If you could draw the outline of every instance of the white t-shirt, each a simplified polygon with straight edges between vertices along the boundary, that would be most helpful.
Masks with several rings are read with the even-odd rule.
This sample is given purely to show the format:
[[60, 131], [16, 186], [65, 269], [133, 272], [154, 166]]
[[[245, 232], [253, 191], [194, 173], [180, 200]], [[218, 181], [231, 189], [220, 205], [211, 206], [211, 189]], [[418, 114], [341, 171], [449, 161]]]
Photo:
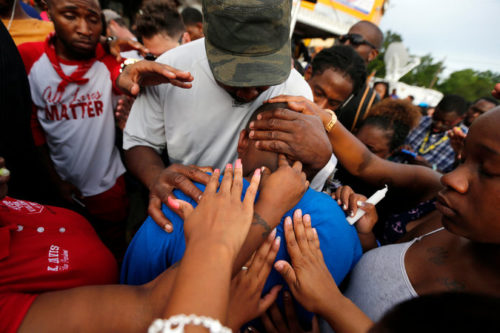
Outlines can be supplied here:
[[[84, 196], [90, 196], [99, 194], [111, 188], [115, 184], [116, 180], [125, 170], [120, 158], [118, 150], [115, 145], [115, 130], [113, 110], [113, 83], [119, 71], [119, 67], [112, 57], [106, 57], [101, 61], [96, 61], [84, 76], [90, 80], [86, 83], [81, 85], [69, 83], [60, 99], [55, 92], [61, 80], [44, 51], [44, 43], [28, 43], [20, 46], [20, 51], [26, 66], [29, 80], [32, 99], [36, 109], [34, 116], [33, 133], [36, 145], [47, 143], [53, 163], [57, 172], [63, 180], [67, 181], [78, 187]], [[67, 76], [77, 68], [78, 61], [64, 61], [59, 59], [62, 69]]]
[[[301, 96], [312, 100], [313, 96], [309, 86], [296, 70], [292, 69], [289, 77], [284, 83], [271, 87], [250, 103], [239, 104], [222, 88], [216, 82], [210, 69], [205, 50], [204, 39], [200, 39], [170, 50], [156, 60], [180, 70], [189, 71], [194, 78], [191, 89], [184, 89], [168, 84], [143, 88], [143, 90], [133, 104], [124, 133], [123, 148], [127, 150], [135, 146], [148, 146], [159, 152], [166, 148], [170, 162], [188, 165], [210, 166], [222, 169], [228, 163], [232, 163], [237, 157], [237, 144], [240, 131], [245, 127], [254, 110], [261, 106], [266, 99], [283, 94]], [[333, 171], [334, 164], [329, 166], [329, 172]], [[326, 172], [323, 182], [330, 173]]]

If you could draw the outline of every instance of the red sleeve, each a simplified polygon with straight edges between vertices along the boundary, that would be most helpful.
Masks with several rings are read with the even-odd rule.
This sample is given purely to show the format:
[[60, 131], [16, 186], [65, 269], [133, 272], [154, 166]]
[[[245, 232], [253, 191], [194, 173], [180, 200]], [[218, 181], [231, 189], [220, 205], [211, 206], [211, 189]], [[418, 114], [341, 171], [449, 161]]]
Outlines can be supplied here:
[[117, 95], [122, 95], [123, 93], [120, 89], [116, 84], [116, 79], [119, 77], [121, 65], [125, 59], [123, 59], [123, 57], [121, 62], [116, 61], [116, 60], [113, 56], [109, 55], [103, 57], [101, 61], [105, 64], [109, 71], [111, 76], [110, 78], [112, 81], [113, 89], [113, 93]]
[[43, 55], [45, 47], [45, 42], [29, 42], [27, 43], [23, 43], [18, 46], [18, 50], [22, 58], [26, 71], [27, 75], [29, 75], [31, 68], [36, 61]]
[[9, 333], [16, 333], [30, 307], [38, 295], [36, 294], [31, 294], [11, 292], [0, 293], [0, 332]]

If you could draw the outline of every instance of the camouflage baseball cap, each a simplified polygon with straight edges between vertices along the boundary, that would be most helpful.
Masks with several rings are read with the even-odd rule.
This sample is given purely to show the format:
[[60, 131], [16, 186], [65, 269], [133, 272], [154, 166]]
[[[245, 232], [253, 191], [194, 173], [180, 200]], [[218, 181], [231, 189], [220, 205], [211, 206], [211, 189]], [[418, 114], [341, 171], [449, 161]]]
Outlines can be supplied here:
[[275, 85], [282, 83], [288, 78], [291, 68], [290, 23], [291, 15], [291, 0], [203, 0], [205, 44], [209, 65], [216, 80], [226, 85], [236, 87], [253, 87]]

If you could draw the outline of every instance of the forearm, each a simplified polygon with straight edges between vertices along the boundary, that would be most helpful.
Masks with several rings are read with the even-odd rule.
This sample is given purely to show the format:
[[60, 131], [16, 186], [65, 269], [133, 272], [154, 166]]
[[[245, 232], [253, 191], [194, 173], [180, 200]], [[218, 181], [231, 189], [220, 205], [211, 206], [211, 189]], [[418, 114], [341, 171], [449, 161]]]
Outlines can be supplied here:
[[392, 191], [397, 190], [404, 190], [407, 196], [409, 192], [417, 203], [418, 202], [429, 199], [442, 188], [440, 181], [440, 174], [428, 168], [412, 165], [408, 165], [391, 162], [380, 158], [369, 151], [364, 144], [348, 131], [338, 122], [329, 133], [329, 137], [332, 144], [333, 151], [343, 166], [353, 175], [372, 185], [380, 187], [387, 184]]
[[[106, 332], [110, 331], [123, 332], [145, 332], [153, 320], [162, 317], [176, 276], [176, 270], [171, 268], [163, 273], [153, 281], [143, 286], [113, 285], [87, 286], [58, 291], [42, 293], [31, 306], [21, 325], [19, 332], [70, 332], [74, 331], [97, 332]], [[64, 320], [52, 320], [52, 318], [64, 318]]]
[[[219, 245], [205, 247], [206, 242], [193, 240], [187, 247], [184, 258], [180, 264], [175, 282], [164, 316], [166, 318], [178, 314], [194, 314], [198, 316], [207, 316], [219, 320], [224, 324], [226, 322], [227, 308], [229, 297], [229, 290], [231, 275], [231, 268], [234, 258], [234, 254], [224, 247]], [[193, 331], [201, 328], [192, 328]]]
[[337, 333], [366, 333], [372, 327], [373, 323], [352, 301], [345, 297], [337, 289], [337, 292], [330, 297], [330, 301], [327, 307], [319, 313]]
[[154, 149], [144, 146], [136, 146], [125, 151], [125, 158], [128, 169], [149, 189], [150, 189], [154, 182], [165, 167], [165, 166], [161, 158]]
[[235, 275], [248, 260], [255, 250], [257, 250], [272, 231], [280, 222], [285, 212], [281, 213], [281, 210], [275, 208], [259, 200], [255, 205], [254, 210], [254, 215], [250, 229], [246, 239], [239, 253], [236, 258], [233, 268], [233, 275]]

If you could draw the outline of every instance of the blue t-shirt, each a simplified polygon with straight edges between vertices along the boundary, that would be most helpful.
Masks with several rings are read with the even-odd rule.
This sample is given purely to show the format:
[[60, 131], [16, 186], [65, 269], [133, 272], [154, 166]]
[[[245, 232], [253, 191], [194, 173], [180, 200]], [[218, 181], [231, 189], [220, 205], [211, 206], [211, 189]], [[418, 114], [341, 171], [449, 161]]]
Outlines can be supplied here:
[[[327, 194], [308, 189], [297, 205], [285, 214], [277, 228], [277, 234], [282, 240], [276, 259], [290, 261], [286, 248], [283, 225], [284, 218], [292, 215], [295, 210], [300, 208], [304, 214], [310, 214], [312, 225], [317, 231], [320, 241], [320, 245], [327, 267], [338, 285], [358, 261], [362, 254], [360, 242], [354, 227], [348, 224], [344, 214], [336, 202]], [[172, 265], [181, 259], [185, 250], [185, 241], [183, 229], [183, 221], [164, 204], [162, 208], [164, 214], [173, 223], [173, 233], [167, 233], [156, 224], [151, 217], [148, 217], [134, 237], [127, 250], [123, 263], [121, 273], [121, 283], [136, 285], [144, 284], [154, 279]], [[287, 286], [285, 282], [277, 271], [272, 269], [264, 288], [265, 294], [274, 286], [279, 285]], [[196, 206], [195, 201], [176, 189], [175, 196]], [[249, 183], [244, 179], [242, 199], [245, 193]], [[204, 191], [204, 185], [196, 184], [199, 189]]]

